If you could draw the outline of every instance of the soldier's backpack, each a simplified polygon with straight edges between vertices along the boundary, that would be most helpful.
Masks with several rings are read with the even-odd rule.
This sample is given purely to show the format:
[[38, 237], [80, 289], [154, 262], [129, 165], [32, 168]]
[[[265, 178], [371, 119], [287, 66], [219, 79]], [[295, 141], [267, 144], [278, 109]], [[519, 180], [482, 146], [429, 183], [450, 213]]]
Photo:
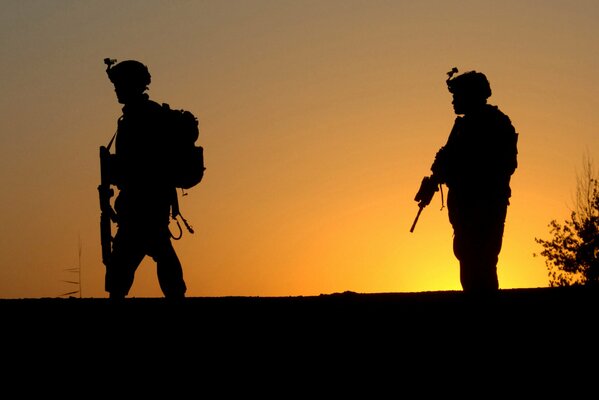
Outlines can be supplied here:
[[[166, 128], [169, 133], [169, 138], [170, 146], [168, 150], [170, 152], [169, 163], [169, 175], [175, 188], [179, 188], [183, 190], [192, 188], [201, 182], [203, 178], [205, 169], [204, 160], [203, 147], [195, 143], [199, 137], [199, 122], [195, 116], [189, 111], [177, 109], [171, 109], [168, 104], [163, 103], [162, 106], [166, 116]], [[171, 205], [172, 211], [172, 217], [176, 222], [179, 229], [179, 235], [175, 236], [171, 232], [171, 236], [176, 240], [181, 239], [182, 233], [177, 217], [181, 219], [190, 233], [194, 233], [193, 229], [182, 216], [179, 208], [178, 195], [175, 190]], [[183, 195], [187, 194], [183, 191]]]
[[168, 104], [163, 103], [162, 107], [166, 111], [167, 125], [171, 147], [170, 168], [170, 178], [175, 187], [183, 189], [189, 189], [195, 186], [201, 182], [203, 178], [205, 169], [204, 160], [203, 147], [195, 143], [199, 137], [199, 123], [196, 117], [189, 111], [177, 109], [171, 109]]

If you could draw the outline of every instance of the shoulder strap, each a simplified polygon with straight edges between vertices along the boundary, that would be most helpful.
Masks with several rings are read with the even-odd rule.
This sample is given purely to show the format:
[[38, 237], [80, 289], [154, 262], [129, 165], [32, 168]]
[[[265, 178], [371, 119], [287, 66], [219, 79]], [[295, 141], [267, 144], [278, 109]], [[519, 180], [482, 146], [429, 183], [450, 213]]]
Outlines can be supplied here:
[[[117, 129], [113, 135], [107, 146], [107, 148], [109, 151], [115, 138], [118, 132], [118, 127], [117, 125]], [[121, 121], [122, 117], [122, 115], [119, 119], [119, 123]]]
[[107, 146], [107, 149], [110, 150], [112, 144], [115, 138], [118, 131], [117, 129], [112, 137]]

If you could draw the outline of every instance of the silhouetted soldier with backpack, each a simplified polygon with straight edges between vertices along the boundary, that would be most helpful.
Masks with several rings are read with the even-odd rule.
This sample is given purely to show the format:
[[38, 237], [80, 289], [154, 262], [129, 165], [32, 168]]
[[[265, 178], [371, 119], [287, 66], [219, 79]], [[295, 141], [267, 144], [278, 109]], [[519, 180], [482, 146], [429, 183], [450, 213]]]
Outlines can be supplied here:
[[170, 121], [163, 105], [150, 100], [146, 92], [151, 81], [151, 77], [147, 67], [138, 61], [129, 60], [113, 65], [115, 60], [106, 59], [108, 77], [114, 85], [118, 102], [124, 105], [122, 109], [123, 113], [118, 122], [118, 127], [114, 137], [115, 153], [110, 155], [109, 170], [109, 183], [118, 187], [118, 195], [114, 203], [114, 220], [119, 226], [112, 242], [112, 249], [106, 251], [106, 265], [105, 288], [112, 299], [121, 299], [127, 296], [133, 283], [136, 270], [146, 255], [152, 257], [157, 266], [157, 274], [161, 290], [167, 299], [181, 299], [185, 297], [186, 289], [182, 266], [171, 241], [172, 237], [169, 227], [172, 207], [178, 213], [177, 193], [170, 174], [177, 157], [172, 148], [172, 129], [169, 125]]
[[[434, 183], [431, 190], [436, 191], [436, 185], [444, 184], [448, 187], [447, 204], [449, 219], [454, 231], [453, 251], [460, 264], [460, 280], [464, 292], [475, 294], [487, 294], [496, 292], [499, 288], [497, 269], [498, 258], [501, 248], [508, 205], [511, 196], [510, 179], [517, 166], [517, 144], [518, 136], [509, 118], [495, 106], [486, 103], [491, 94], [491, 88], [485, 75], [479, 72], [471, 71], [452, 78], [457, 69], [448, 72], [447, 86], [453, 97], [453, 107], [457, 117], [446, 144], [437, 152], [431, 171], [430, 181]], [[420, 196], [430, 201], [429, 196]]]

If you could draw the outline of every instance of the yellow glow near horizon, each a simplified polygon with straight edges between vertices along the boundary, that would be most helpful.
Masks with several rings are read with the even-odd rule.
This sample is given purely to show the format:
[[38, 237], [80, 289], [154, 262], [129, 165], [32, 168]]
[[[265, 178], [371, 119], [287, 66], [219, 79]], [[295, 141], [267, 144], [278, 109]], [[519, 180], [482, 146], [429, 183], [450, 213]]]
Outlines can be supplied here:
[[[452, 231], [438, 196], [422, 214], [414, 233], [408, 233], [418, 207], [412, 199], [438, 148], [444, 144], [455, 117], [444, 81], [450, 67], [485, 72], [494, 91], [490, 100], [510, 116], [519, 134], [519, 167], [512, 180], [513, 193], [499, 265], [500, 288], [547, 287], [547, 272], [534, 238], [548, 236], [548, 221], [566, 219], [584, 152], [599, 160], [598, 68], [597, 48], [599, 4], [591, 1], [553, 1], [459, 2], [316, 1], [176, 2], [64, 1], [48, 3], [10, 1], [2, 3], [1, 26], [5, 62], [0, 67], [5, 80], [1, 111], [0, 182], [5, 191], [0, 200], [3, 230], [0, 243], [0, 298], [55, 297], [74, 288], [62, 281], [74, 278], [64, 269], [78, 265], [78, 245], [81, 237], [82, 292], [85, 297], [105, 297], [99, 239], [98, 148], [111, 138], [121, 111], [104, 71], [103, 58], [136, 59], [148, 64], [152, 77], [149, 94], [154, 100], [192, 111], [199, 119], [207, 166], [205, 180], [181, 200], [182, 212], [197, 231], [174, 243], [184, 266], [190, 296], [287, 296], [342, 292], [409, 292], [460, 289], [458, 264], [451, 250]], [[143, 261], [130, 296], [161, 297], [152, 261]]]

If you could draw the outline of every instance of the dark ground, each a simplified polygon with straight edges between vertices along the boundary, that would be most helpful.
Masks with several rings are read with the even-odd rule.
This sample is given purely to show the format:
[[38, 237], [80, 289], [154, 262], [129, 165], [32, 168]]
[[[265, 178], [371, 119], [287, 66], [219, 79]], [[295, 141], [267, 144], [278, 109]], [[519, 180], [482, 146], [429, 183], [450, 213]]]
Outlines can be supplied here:
[[252, 382], [290, 380], [299, 386], [298, 379], [314, 384], [314, 379], [343, 380], [343, 387], [365, 384], [367, 376], [382, 380], [375, 387], [401, 382], [407, 385], [413, 379], [429, 378], [433, 387], [438, 387], [442, 378], [458, 374], [464, 383], [474, 377], [492, 379], [489, 384], [496, 385], [500, 382], [534, 382], [535, 377], [543, 377], [543, 388], [565, 382], [564, 374], [575, 387], [596, 382], [599, 362], [597, 318], [599, 307], [599, 290], [588, 288], [536, 288], [501, 290], [496, 298], [483, 301], [466, 298], [461, 291], [438, 292], [361, 294], [349, 292], [316, 296], [188, 298], [178, 303], [159, 298], [130, 298], [117, 305], [105, 299], [53, 298], [0, 300], [0, 311], [3, 321], [2, 339], [5, 344], [5, 364], [49, 367], [68, 364], [76, 373], [91, 362], [97, 367], [101, 361], [126, 370], [167, 371], [185, 366], [185, 372], [193, 371], [204, 384], [224, 375], [235, 379], [252, 378]]
[[431, 336], [441, 340], [446, 337], [462, 339], [469, 334], [507, 339], [514, 335], [526, 336], [587, 335], [594, 330], [599, 309], [599, 289], [579, 288], [545, 288], [501, 290], [494, 299], [469, 299], [460, 291], [364, 294], [348, 292], [314, 296], [280, 297], [205, 297], [187, 298], [179, 302], [170, 302], [162, 298], [129, 298], [118, 304], [102, 298], [65, 298], [9, 299], [0, 300], [0, 311], [8, 328], [5, 333], [14, 333], [16, 338], [31, 332], [41, 332], [61, 338], [84, 332], [87, 338], [110, 336], [111, 332], [122, 331], [143, 336], [166, 335], [177, 337], [184, 341], [205, 338], [219, 342], [231, 336], [264, 338], [269, 336], [307, 340], [323, 340], [337, 335], [355, 340], [376, 338], [376, 343], [407, 340], [417, 342]]
[[132, 331], [140, 331], [155, 326], [182, 334], [189, 328], [201, 334], [224, 332], [268, 333], [284, 327], [293, 328], [289, 333], [320, 332], [324, 335], [328, 332], [357, 332], [379, 334], [395, 330], [398, 336], [419, 336], [433, 331], [463, 333], [491, 325], [498, 330], [510, 331], [516, 328], [532, 332], [547, 329], [566, 328], [572, 332], [580, 332], [595, 326], [595, 317], [599, 309], [599, 290], [586, 287], [570, 288], [502, 289], [494, 299], [470, 299], [460, 291], [366, 294], [349, 292], [309, 296], [283, 297], [194, 297], [175, 302], [160, 298], [129, 298], [118, 304], [103, 298], [66, 298], [0, 299], [0, 310], [8, 326], [28, 330], [34, 328], [45, 330], [50, 327], [57, 333], [74, 332], [92, 324], [109, 328], [113, 325]]

